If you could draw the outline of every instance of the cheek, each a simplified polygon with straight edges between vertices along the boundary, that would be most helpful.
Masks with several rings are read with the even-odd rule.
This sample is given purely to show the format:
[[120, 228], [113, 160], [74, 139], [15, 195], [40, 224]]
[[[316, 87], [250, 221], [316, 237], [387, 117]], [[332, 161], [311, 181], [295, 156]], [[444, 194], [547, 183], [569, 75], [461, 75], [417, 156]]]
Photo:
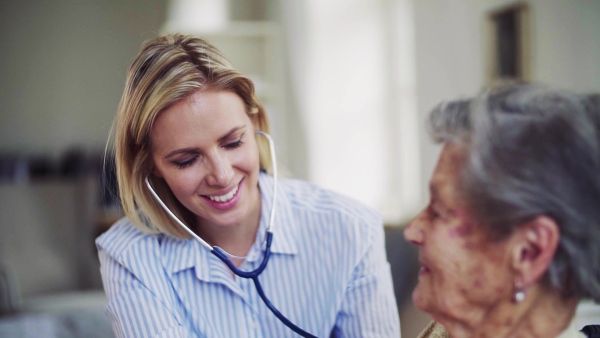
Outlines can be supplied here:
[[460, 239], [461, 238], [467, 238], [473, 234], [473, 226], [472, 222], [468, 221], [462, 221], [453, 227], [449, 230], [449, 236], [452, 238]]
[[451, 225], [448, 232], [449, 237], [458, 240], [462, 239], [466, 240], [475, 235], [476, 225], [472, 220], [468, 212], [463, 208], [457, 208], [454, 212], [454, 217]]
[[465, 281], [463, 292], [464, 298], [468, 300], [470, 304], [475, 305], [475, 304], [484, 305], [496, 303], [500, 299], [505, 298], [512, 288], [511, 283], [506, 281], [505, 277], [500, 270], [489, 268], [486, 269], [482, 269], [473, 276]]
[[259, 155], [258, 148], [256, 142], [249, 142], [248, 147], [236, 153], [232, 158], [232, 162], [234, 166], [241, 169], [245, 171], [253, 171], [258, 170], [259, 166]]
[[477, 247], [479, 246], [476, 239], [472, 234], [472, 225], [469, 223], [462, 223], [455, 226], [453, 226], [445, 230], [445, 234], [435, 245], [439, 251], [439, 259], [442, 267], [447, 271], [466, 272], [465, 270], [468, 270], [476, 268], [470, 264], [477, 255]]
[[456, 212], [457, 216], [453, 225], [448, 228], [447, 235], [450, 239], [456, 241], [464, 250], [471, 251], [480, 248], [483, 241], [483, 234], [477, 229], [478, 225], [474, 223], [465, 211], [460, 209]]
[[433, 288], [436, 292], [436, 300], [431, 300], [431, 302], [436, 303], [436, 307], [439, 312], [449, 315], [459, 317], [471, 312], [476, 309], [485, 308], [490, 304], [495, 302], [498, 297], [505, 294], [507, 285], [502, 284], [499, 277], [493, 270], [484, 267], [485, 262], [462, 262], [461, 271], [449, 268], [443, 278], [437, 279], [435, 287]]
[[173, 193], [178, 197], [195, 192], [198, 185], [199, 175], [194, 174], [193, 170], [182, 170], [176, 169], [176, 170], [165, 172], [163, 178]]
[[[429, 280], [433, 284], [425, 285], [421, 293], [415, 294], [414, 298], [421, 297], [420, 302], [427, 303], [427, 298], [439, 312], [450, 313], [466, 313], [476, 307], [485, 306], [498, 297], [505, 296], [512, 286], [506, 272], [502, 257], [503, 248], [484, 241], [478, 232], [476, 226], [468, 222], [463, 222], [449, 228], [434, 242], [430, 242], [431, 248], [435, 248], [435, 266]], [[426, 294], [434, 294], [432, 299]]]
[[492, 266], [496, 267], [496, 263], [490, 261], [485, 253], [480, 250], [482, 244], [478, 241], [470, 236], [464, 236], [463, 233], [470, 233], [469, 225], [465, 224], [455, 229], [448, 230], [448, 236], [446, 240], [438, 242], [436, 246], [439, 248], [437, 266], [443, 272], [442, 277], [438, 282], [442, 284], [447, 283], [446, 287], [450, 287], [460, 293], [467, 293], [473, 289], [480, 289], [484, 287], [493, 276], [489, 276], [490, 272]]
[[244, 155], [243, 161], [249, 169], [250, 168], [254, 168], [259, 166], [260, 158], [259, 153], [257, 147], [250, 152], [246, 152]]
[[512, 287], [509, 274], [502, 261], [499, 257], [492, 252], [481, 250], [469, 250], [469, 254], [465, 255], [463, 261], [460, 263], [462, 279], [456, 282], [461, 294], [473, 303], [486, 303], [490, 301], [494, 298], [506, 294], [507, 290]]

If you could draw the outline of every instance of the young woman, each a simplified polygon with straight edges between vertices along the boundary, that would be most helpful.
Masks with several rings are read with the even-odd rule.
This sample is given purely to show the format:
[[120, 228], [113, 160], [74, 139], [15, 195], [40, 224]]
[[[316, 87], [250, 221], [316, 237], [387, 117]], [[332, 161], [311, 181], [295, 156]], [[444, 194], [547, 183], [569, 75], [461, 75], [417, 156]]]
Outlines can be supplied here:
[[[290, 336], [399, 337], [399, 320], [384, 245], [383, 221], [377, 214], [358, 203], [305, 182], [293, 180], [276, 180], [266, 172], [273, 170], [268, 138], [269, 126], [265, 111], [255, 97], [253, 83], [236, 71], [217, 49], [202, 39], [180, 35], [164, 35], [145, 43], [131, 65], [115, 124], [115, 154], [120, 197], [126, 216], [97, 239], [103, 282], [109, 301], [107, 312], [112, 319], [117, 337], [285, 337]], [[235, 273], [237, 269], [248, 272], [258, 270], [258, 277], [242, 278]], [[276, 210], [271, 223], [272, 210]]]

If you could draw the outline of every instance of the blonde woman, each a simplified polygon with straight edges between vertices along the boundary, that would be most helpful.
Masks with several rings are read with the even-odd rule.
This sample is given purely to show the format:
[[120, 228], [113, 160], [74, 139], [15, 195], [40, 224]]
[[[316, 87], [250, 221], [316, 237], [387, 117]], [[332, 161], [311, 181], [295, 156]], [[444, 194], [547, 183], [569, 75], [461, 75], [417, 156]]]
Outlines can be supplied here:
[[[268, 173], [272, 168], [268, 139], [269, 125], [266, 112], [256, 98], [252, 81], [237, 72], [216, 48], [200, 38], [181, 35], [163, 35], [145, 43], [131, 65], [114, 127], [116, 164], [120, 198], [126, 217], [97, 239], [103, 282], [109, 301], [107, 312], [112, 319], [115, 334], [119, 337], [287, 337], [292, 336], [399, 337], [399, 320], [384, 245], [382, 221], [377, 214], [358, 203], [305, 182], [293, 180], [276, 180]], [[270, 232], [273, 202], [277, 211], [274, 215], [274, 231]], [[248, 271], [257, 272], [253, 278], [238, 277]]]

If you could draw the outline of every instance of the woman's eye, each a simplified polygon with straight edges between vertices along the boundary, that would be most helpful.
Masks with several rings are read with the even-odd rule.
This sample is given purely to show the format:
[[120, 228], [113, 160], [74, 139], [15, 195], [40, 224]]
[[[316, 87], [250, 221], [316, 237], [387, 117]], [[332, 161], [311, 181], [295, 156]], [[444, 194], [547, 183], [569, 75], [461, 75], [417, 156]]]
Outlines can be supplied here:
[[432, 206], [429, 206], [429, 212], [428, 212], [431, 219], [436, 219], [440, 217], [440, 213]]
[[243, 143], [241, 139], [241, 138], [236, 141], [229, 143], [225, 145], [224, 146], [225, 149], [234, 149], [240, 147]]
[[198, 156], [194, 156], [193, 158], [187, 160], [181, 161], [175, 161], [173, 162], [175, 166], [179, 169], [182, 169], [187, 167], [191, 165], [197, 160]]
[[432, 209], [431, 208], [429, 214], [431, 219], [437, 219], [439, 217], [439, 213], [438, 213]]

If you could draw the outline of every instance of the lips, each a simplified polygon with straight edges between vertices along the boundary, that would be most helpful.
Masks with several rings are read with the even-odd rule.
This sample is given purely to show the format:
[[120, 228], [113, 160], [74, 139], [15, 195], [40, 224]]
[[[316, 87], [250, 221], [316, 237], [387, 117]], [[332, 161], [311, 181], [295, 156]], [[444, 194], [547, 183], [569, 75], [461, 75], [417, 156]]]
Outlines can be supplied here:
[[425, 261], [426, 260], [421, 257], [419, 257], [419, 265], [420, 263], [419, 275], [425, 275], [430, 273], [431, 271]]
[[228, 193], [223, 195], [217, 196], [206, 196], [211, 200], [217, 202], [226, 202], [230, 200], [234, 197], [238, 190], [239, 185], [237, 185]]
[[228, 191], [223, 191], [213, 195], [201, 195], [209, 205], [216, 209], [224, 211], [234, 207], [240, 201], [242, 193], [242, 182], [244, 182], [243, 178], [238, 184], [238, 185], [232, 188]]

